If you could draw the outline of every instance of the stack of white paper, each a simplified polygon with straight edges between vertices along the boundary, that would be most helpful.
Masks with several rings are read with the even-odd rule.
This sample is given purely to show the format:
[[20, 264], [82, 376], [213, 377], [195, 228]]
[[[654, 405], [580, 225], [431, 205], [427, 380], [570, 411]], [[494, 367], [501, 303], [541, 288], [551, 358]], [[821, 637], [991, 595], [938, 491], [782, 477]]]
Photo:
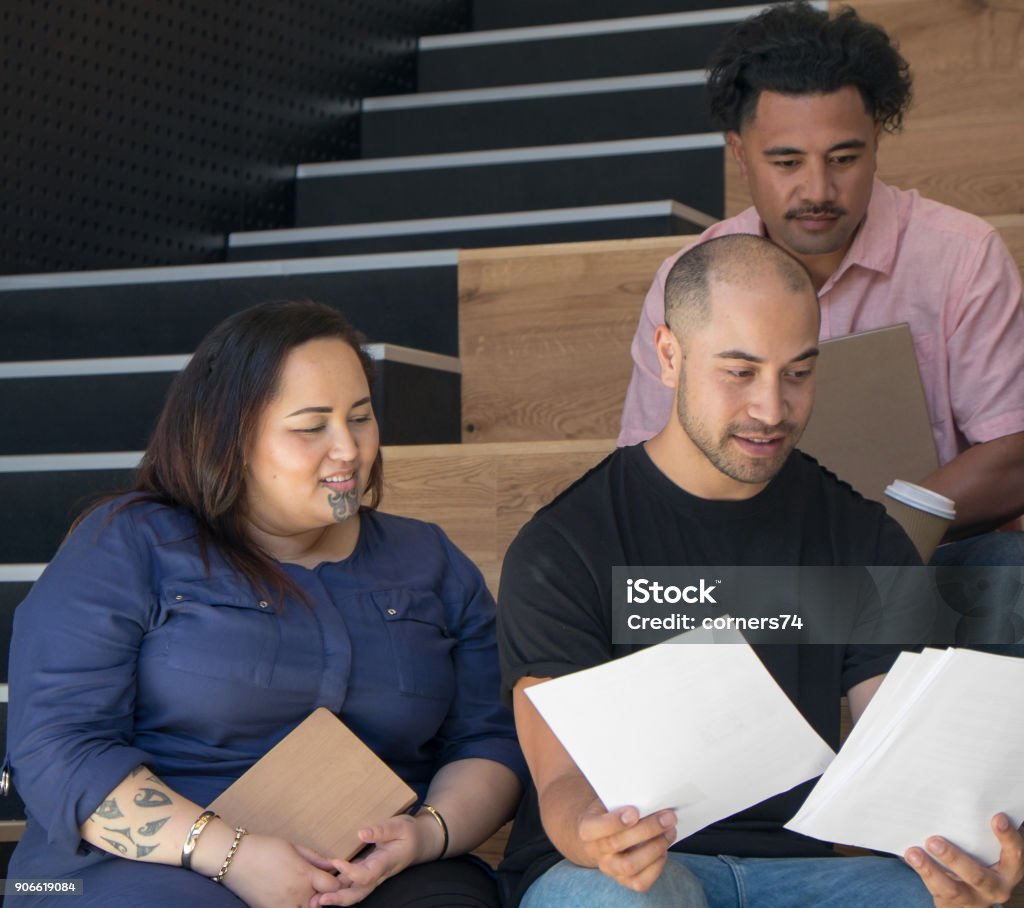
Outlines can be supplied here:
[[787, 828], [820, 839], [900, 854], [932, 835], [942, 835], [987, 865], [999, 859], [999, 845], [989, 825], [993, 815], [1004, 811], [1017, 826], [1024, 817], [1024, 721], [1024, 660], [967, 650], [953, 649], [901, 655], [833, 762]]
[[611, 662], [528, 688], [527, 694], [609, 810], [632, 804], [644, 816], [660, 809], [675, 809], [678, 839], [684, 838], [715, 822], [823, 773], [834, 753], [811, 728], [739, 633], [697, 630], [685, 635], [686, 644], [668, 641]]

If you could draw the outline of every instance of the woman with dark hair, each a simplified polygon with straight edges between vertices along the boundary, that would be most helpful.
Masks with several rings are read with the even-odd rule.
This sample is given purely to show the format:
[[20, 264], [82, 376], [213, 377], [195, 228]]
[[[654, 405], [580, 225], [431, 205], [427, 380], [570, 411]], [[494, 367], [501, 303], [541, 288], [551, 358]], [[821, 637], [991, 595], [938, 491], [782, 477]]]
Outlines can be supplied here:
[[[9, 764], [29, 814], [26, 831], [11, 860], [9, 877], [82, 880], [78, 906], [306, 906], [497, 905], [488, 871], [465, 855], [511, 816], [524, 771], [510, 713], [499, 701], [492, 600], [478, 571], [435, 525], [381, 514], [381, 457], [370, 393], [371, 364], [357, 334], [338, 312], [322, 304], [264, 303], [229, 318], [210, 333], [174, 383], [131, 490], [92, 509], [81, 518], [16, 613], [10, 668]], [[280, 837], [243, 833], [203, 809], [317, 706], [333, 711], [419, 794], [417, 813], [383, 820], [359, 836], [375, 849], [353, 863], [315, 854]], [[19, 905], [64, 904], [59, 892], [20, 897]]]

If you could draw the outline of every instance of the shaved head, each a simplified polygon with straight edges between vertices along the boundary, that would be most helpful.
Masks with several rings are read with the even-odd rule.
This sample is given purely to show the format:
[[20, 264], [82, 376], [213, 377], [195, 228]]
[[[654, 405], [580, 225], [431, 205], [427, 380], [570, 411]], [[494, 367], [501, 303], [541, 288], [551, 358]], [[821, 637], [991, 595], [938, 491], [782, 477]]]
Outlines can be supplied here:
[[754, 288], [767, 277], [780, 280], [787, 291], [794, 294], [806, 291], [817, 299], [810, 274], [801, 262], [768, 239], [753, 234], [737, 234], [716, 238], [691, 247], [675, 263], [667, 276], [665, 290], [665, 322], [682, 342], [689, 333], [706, 325], [711, 315], [711, 286], [721, 283], [743, 288]]

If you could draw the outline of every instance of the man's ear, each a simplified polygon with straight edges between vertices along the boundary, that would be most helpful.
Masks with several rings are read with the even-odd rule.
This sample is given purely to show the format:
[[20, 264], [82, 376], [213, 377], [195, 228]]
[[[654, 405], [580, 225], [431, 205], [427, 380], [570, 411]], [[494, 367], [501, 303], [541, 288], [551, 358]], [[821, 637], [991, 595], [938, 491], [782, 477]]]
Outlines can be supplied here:
[[682, 368], [683, 354], [681, 346], [673, 331], [666, 324], [657, 326], [654, 337], [654, 343], [660, 366], [660, 378], [663, 385], [673, 389], [678, 387]]
[[726, 143], [731, 153], [739, 168], [742, 178], [746, 181], [748, 177], [748, 170], [742, 138], [737, 131], [731, 130], [725, 134]]

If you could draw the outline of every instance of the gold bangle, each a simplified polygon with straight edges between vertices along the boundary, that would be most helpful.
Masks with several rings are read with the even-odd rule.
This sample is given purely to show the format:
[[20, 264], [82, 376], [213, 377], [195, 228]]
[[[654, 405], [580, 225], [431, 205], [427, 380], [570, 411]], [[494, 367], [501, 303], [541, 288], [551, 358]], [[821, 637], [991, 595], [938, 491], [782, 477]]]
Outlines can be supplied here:
[[217, 874], [210, 879], [214, 882], [220, 884], [223, 880], [238, 849], [242, 837], [247, 834], [247, 830], [241, 827], [236, 827], [234, 839], [230, 848]]
[[183, 845], [181, 857], [181, 865], [184, 869], [191, 870], [192, 855], [196, 847], [200, 835], [211, 820], [218, 817], [213, 811], [204, 810], [191, 826], [185, 841]]
[[447, 825], [439, 810], [428, 804], [424, 803], [421, 806], [421, 811], [427, 812], [436, 820], [440, 827], [443, 835], [443, 846], [437, 860], [443, 859], [448, 851], [449, 843], [449, 833]]

